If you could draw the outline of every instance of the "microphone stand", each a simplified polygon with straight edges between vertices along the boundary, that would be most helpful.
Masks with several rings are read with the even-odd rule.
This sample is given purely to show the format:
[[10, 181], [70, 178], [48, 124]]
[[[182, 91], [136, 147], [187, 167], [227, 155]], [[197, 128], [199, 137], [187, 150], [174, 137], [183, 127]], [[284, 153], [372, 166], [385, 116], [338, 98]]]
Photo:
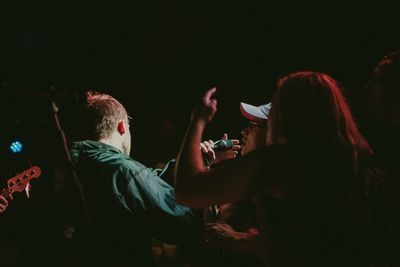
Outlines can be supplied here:
[[[58, 115], [59, 109], [53, 98], [51, 103], [54, 119], [58, 130], [60, 133], [65, 151], [73, 179], [73, 181], [77, 189], [79, 198], [83, 211], [84, 223], [85, 221], [84, 228], [93, 224], [93, 220], [87, 204], [86, 198], [85, 198], [82, 185], [79, 179], [77, 174], [75, 165], [72, 159], [66, 135], [61, 125], [60, 119]], [[68, 240], [67, 244], [65, 260], [66, 266], [73, 266], [73, 257], [72, 253], [73, 249], [72, 241], [76, 233], [76, 230], [74, 226], [69, 226], [64, 229], [64, 237]], [[54, 90], [54, 88], [51, 89]]]
[[61, 125], [60, 120], [58, 115], [59, 109], [54, 100], [51, 103], [55, 122], [58, 130], [59, 130], [62, 140], [64, 148], [68, 161], [74, 181], [74, 182], [77, 187], [80, 199], [83, 207], [84, 213], [85, 218], [88, 224], [92, 224], [93, 222], [92, 216], [91, 216], [83, 190], [82, 185], [77, 175], [75, 165], [72, 159], [69, 148], [67, 139], [64, 131]]

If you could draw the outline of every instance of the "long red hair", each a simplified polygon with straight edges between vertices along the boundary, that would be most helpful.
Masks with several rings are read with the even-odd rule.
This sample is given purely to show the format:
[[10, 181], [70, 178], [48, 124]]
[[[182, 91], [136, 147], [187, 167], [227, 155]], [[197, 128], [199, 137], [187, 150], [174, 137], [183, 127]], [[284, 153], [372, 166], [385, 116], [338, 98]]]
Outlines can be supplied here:
[[375, 172], [371, 162], [372, 151], [368, 143], [358, 129], [349, 106], [342, 92], [342, 88], [336, 80], [327, 74], [308, 71], [302, 71], [285, 76], [278, 81], [277, 88], [272, 99], [272, 106], [269, 118], [270, 138], [269, 143], [277, 143], [281, 140], [285, 140], [288, 144], [306, 149], [316, 149], [328, 154], [336, 154], [337, 158], [345, 157], [350, 159], [348, 163], [352, 168], [353, 174], [358, 177], [357, 186], [363, 193], [368, 193], [372, 184], [376, 182]]
[[323, 73], [306, 71], [301, 71], [286, 76], [280, 79], [272, 100], [272, 106], [270, 118], [272, 127], [272, 143], [276, 142], [277, 138], [280, 136], [284, 137], [288, 143], [305, 142], [303, 141], [312, 142], [321, 140], [337, 145], [346, 147], [351, 146], [367, 153], [372, 153], [369, 145], [358, 129], [348, 104], [342, 92], [342, 88], [337, 81], [328, 75]]

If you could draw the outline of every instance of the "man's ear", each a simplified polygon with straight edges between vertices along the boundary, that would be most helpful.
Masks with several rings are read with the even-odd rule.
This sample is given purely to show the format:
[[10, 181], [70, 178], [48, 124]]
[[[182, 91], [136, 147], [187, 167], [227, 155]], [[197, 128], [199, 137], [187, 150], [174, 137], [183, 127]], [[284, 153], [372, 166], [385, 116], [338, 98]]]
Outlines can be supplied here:
[[121, 136], [122, 135], [126, 132], [125, 131], [124, 121], [122, 120], [119, 122], [118, 123], [117, 129]]

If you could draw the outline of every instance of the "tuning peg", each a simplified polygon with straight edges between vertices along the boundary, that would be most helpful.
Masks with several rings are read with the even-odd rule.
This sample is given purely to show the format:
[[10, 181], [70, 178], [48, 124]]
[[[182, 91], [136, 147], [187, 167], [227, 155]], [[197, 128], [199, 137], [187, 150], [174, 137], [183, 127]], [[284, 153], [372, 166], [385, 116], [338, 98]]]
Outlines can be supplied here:
[[30, 196], [29, 191], [31, 190], [31, 186], [29, 182], [28, 182], [25, 188], [25, 192], [27, 196], [28, 199]]

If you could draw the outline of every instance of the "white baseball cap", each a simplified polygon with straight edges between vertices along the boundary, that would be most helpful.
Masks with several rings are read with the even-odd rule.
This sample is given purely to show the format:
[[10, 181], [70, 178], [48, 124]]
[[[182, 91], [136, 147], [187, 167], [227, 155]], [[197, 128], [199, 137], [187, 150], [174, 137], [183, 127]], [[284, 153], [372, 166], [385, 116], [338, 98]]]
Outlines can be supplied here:
[[258, 118], [266, 120], [268, 119], [270, 110], [271, 108], [271, 103], [269, 103], [259, 106], [255, 106], [245, 103], [241, 102], [240, 105], [240, 109], [242, 113], [246, 118], [251, 119]]

